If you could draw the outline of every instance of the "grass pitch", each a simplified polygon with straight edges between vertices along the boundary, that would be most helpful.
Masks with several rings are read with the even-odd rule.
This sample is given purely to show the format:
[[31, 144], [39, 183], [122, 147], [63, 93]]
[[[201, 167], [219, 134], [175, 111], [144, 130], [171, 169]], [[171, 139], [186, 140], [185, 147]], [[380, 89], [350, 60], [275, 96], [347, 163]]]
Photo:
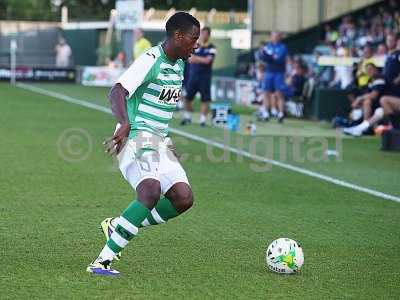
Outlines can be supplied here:
[[[194, 191], [195, 205], [190, 212], [166, 224], [144, 230], [124, 251], [122, 260], [114, 266], [124, 274], [117, 279], [95, 277], [85, 272], [86, 266], [98, 253], [105, 241], [97, 228], [102, 218], [119, 214], [135, 196], [116, 168], [112, 160], [105, 155], [101, 147], [102, 140], [112, 132], [114, 124], [112, 116], [40, 95], [5, 84], [0, 84], [0, 167], [0, 232], [3, 269], [0, 275], [1, 299], [55, 299], [102, 298], [115, 299], [280, 299], [284, 298], [343, 299], [395, 299], [400, 297], [399, 284], [400, 204], [392, 202], [275, 167], [266, 172], [253, 172], [250, 160], [233, 158], [228, 162], [212, 162], [207, 159], [207, 146], [175, 136], [179, 152], [187, 154], [184, 164]], [[400, 154], [380, 152], [378, 138], [343, 139], [343, 158], [341, 162], [333, 158], [319, 162], [301, 161], [289, 155], [283, 158], [286, 162], [395, 195], [400, 196], [399, 172]], [[289, 237], [299, 241], [305, 253], [305, 264], [300, 274], [293, 276], [281, 276], [265, 270], [264, 249], [276, 237]], [[48, 87], [81, 99], [106, 105], [106, 90], [69, 85], [53, 85]], [[212, 128], [201, 129], [193, 125], [185, 128], [188, 132], [220, 140], [222, 130]], [[301, 147], [301, 153], [306, 153], [312, 146], [307, 137]], [[272, 157], [279, 159], [279, 147], [276, 143]], [[244, 147], [250, 147], [251, 137], [244, 136]], [[266, 149], [261, 145], [256, 150], [260, 155]], [[330, 148], [336, 142], [331, 137], [328, 141]], [[213, 149], [215, 156], [221, 154], [220, 150]], [[294, 146], [288, 143], [289, 154]], [[74, 137], [68, 140], [72, 128]], [[275, 135], [274, 139], [287, 138]]]

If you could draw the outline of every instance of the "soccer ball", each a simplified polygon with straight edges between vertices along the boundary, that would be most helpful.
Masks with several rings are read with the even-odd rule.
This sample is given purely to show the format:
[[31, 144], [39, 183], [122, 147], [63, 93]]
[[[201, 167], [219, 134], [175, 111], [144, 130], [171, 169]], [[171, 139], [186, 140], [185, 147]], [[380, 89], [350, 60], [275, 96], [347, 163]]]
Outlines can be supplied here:
[[304, 256], [303, 251], [299, 244], [295, 241], [291, 239], [287, 238], [280, 238], [273, 241], [268, 247], [266, 251], [266, 262], [269, 269], [274, 272], [282, 274], [290, 274], [297, 273], [303, 265], [304, 261]]

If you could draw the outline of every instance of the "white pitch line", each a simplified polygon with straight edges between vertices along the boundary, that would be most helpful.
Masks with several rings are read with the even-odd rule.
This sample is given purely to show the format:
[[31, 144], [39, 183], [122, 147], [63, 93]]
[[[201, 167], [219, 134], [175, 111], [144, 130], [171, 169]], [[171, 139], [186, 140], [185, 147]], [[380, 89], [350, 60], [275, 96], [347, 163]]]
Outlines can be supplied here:
[[[170, 128], [170, 131], [176, 134], [187, 138], [196, 141], [224, 150], [227, 150], [233, 153], [258, 161], [266, 163], [299, 173], [325, 181], [333, 184], [369, 194], [386, 200], [394, 201], [400, 203], [400, 197], [388, 194], [354, 184], [332, 177], [328, 176], [299, 167], [260, 156], [252, 154], [246, 151], [222, 144], [203, 137], [188, 133], [184, 131], [172, 128]], [[111, 109], [106, 107], [75, 98], [59, 93], [50, 91], [34, 86], [21, 83], [17, 83], [18, 87], [58, 99], [96, 110], [111, 114]]]

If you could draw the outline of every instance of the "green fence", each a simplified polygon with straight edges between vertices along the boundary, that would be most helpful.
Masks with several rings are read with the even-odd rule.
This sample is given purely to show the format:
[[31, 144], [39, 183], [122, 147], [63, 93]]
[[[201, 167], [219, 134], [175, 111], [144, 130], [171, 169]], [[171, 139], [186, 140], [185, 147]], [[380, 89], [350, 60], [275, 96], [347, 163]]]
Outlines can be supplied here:
[[[96, 65], [98, 56], [97, 51], [102, 42], [105, 31], [93, 29], [94, 30], [64, 30], [63, 35], [72, 49], [74, 62], [77, 65]], [[232, 76], [234, 72], [238, 55], [242, 52], [239, 50], [231, 48], [231, 42], [230, 38], [215, 38], [211, 41], [216, 46], [218, 52], [213, 67], [215, 75]], [[146, 38], [155, 46], [165, 39], [165, 32], [163, 31], [146, 30], [144, 33]], [[113, 58], [117, 53], [122, 48], [121, 42], [116, 39], [116, 35], [114, 33], [113, 38], [114, 43], [111, 52]]]
[[96, 51], [99, 44], [99, 30], [64, 30], [63, 35], [70, 46], [72, 51], [73, 58], [75, 65], [96, 65], [97, 59], [97, 53]]

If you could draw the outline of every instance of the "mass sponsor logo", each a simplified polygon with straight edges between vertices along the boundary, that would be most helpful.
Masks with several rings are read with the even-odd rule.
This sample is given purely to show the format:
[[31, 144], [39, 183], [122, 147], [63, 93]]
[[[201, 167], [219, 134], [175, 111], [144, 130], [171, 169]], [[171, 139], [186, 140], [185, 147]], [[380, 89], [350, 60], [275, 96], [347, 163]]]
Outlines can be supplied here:
[[173, 86], [164, 86], [159, 96], [158, 101], [162, 103], [172, 104], [176, 104], [179, 100], [181, 95], [181, 87]]

